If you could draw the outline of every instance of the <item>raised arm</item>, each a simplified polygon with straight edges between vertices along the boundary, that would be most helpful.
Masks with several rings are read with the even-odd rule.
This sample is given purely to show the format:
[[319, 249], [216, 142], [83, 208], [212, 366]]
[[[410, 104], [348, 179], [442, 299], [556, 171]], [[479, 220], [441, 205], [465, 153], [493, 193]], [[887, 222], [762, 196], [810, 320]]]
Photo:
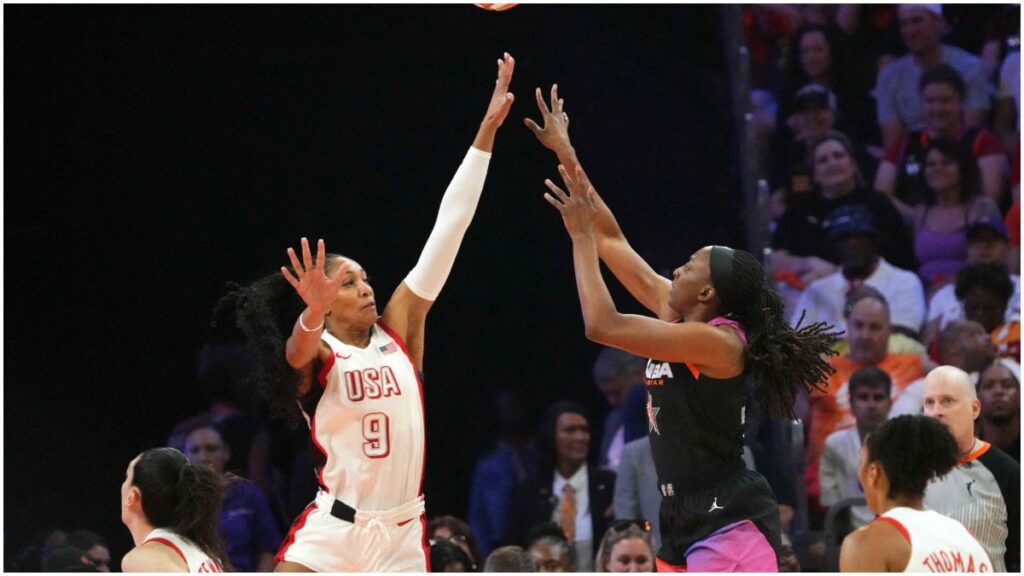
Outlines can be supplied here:
[[514, 99], [508, 88], [516, 61], [506, 52], [503, 58], [498, 60], [498, 73], [496, 83], [487, 110], [471, 147], [444, 194], [435, 224], [417, 263], [391, 297], [382, 315], [382, 322], [401, 337], [418, 368], [422, 370], [424, 327], [427, 313], [440, 292], [450, 272], [465, 233], [474, 215], [484, 184], [496, 133], [507, 116]]
[[[350, 269], [350, 262], [344, 259], [330, 278], [325, 273], [326, 248], [322, 239], [318, 240], [316, 259], [311, 254], [307, 238], [301, 238], [302, 261], [300, 262], [291, 246], [286, 250], [295, 275], [285, 267], [281, 268], [282, 275], [290, 283], [307, 306], [295, 321], [292, 332], [286, 343], [286, 360], [291, 367], [297, 370], [308, 370], [312, 362], [321, 353], [327, 354], [327, 349], [321, 342], [320, 336], [324, 325], [324, 318], [336, 298], [343, 279]], [[299, 390], [299, 396], [303, 395], [306, 390]]]
[[593, 189], [589, 187], [584, 188], [582, 171], [578, 169], [576, 178], [569, 177], [563, 166], [558, 167], [569, 191], [568, 195], [549, 180], [545, 183], [552, 192], [544, 198], [560, 212], [573, 243], [573, 254], [577, 285], [587, 339], [620, 349], [639, 356], [674, 362], [688, 362], [716, 379], [737, 376], [743, 369], [743, 344], [733, 329], [725, 327], [713, 327], [701, 322], [675, 323], [643, 316], [618, 313], [601, 275], [594, 232], [594, 221], [596, 216]]
[[[641, 304], [664, 320], [675, 320], [678, 316], [667, 306], [667, 298], [671, 283], [668, 279], [656, 273], [629, 244], [609, 207], [595, 190], [592, 195], [595, 211], [595, 239], [599, 256], [616, 277]], [[583, 183], [593, 189], [592, 183], [580, 164], [568, 134], [569, 117], [564, 108], [564, 99], [559, 98], [556, 83], [550, 91], [551, 107], [546, 104], [539, 87], [535, 93], [543, 124], [543, 128], [529, 117], [523, 121], [545, 147], [554, 152], [569, 174], [576, 174], [579, 169]]]

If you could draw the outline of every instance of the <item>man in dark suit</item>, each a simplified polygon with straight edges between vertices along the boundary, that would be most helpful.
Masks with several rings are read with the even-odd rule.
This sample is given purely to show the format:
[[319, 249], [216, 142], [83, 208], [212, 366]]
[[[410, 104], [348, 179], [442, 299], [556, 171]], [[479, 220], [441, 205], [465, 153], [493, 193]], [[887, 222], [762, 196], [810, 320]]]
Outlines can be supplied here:
[[591, 436], [590, 425], [581, 406], [574, 403], [562, 401], [550, 406], [543, 421], [539, 440], [542, 462], [537, 475], [529, 478], [516, 488], [509, 511], [509, 527], [506, 533], [513, 544], [523, 543], [530, 528], [537, 525], [552, 521], [559, 525], [576, 550], [576, 571], [593, 572], [596, 546], [606, 530], [613, 513], [612, 507], [615, 473], [587, 465]]

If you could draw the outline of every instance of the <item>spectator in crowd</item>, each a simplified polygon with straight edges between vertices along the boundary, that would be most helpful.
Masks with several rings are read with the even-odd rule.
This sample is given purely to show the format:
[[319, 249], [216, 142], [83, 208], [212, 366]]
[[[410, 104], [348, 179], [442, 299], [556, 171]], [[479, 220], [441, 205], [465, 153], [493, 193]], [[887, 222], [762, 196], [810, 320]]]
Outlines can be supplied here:
[[604, 420], [598, 456], [598, 466], [613, 471], [618, 468], [624, 444], [634, 438], [626, 438], [625, 413], [627, 409], [626, 400], [631, 394], [645, 396], [643, 381], [644, 370], [646, 363], [644, 359], [611, 347], [604, 347], [599, 353], [593, 367], [594, 381], [610, 409]]
[[506, 530], [509, 503], [516, 485], [526, 480], [530, 473], [530, 467], [535, 460], [534, 449], [523, 429], [522, 404], [516, 392], [504, 389], [492, 397], [493, 410], [489, 412], [497, 417], [499, 432], [498, 445], [489, 453], [478, 460], [471, 479], [467, 519], [480, 550], [478, 557], [485, 557], [495, 548], [506, 540]]
[[587, 462], [591, 439], [590, 426], [582, 408], [575, 403], [563, 401], [549, 407], [544, 416], [539, 437], [541, 461], [538, 474], [524, 482], [516, 489], [510, 509], [508, 537], [514, 542], [523, 541], [529, 528], [552, 520], [557, 523], [576, 550], [576, 571], [593, 571], [594, 542], [605, 530], [612, 512], [612, 501], [615, 478], [614, 472], [590, 466]]
[[192, 431], [187, 434], [185, 442], [185, 454], [193, 462], [207, 466], [219, 475], [225, 484], [224, 497], [218, 519], [218, 530], [225, 543], [227, 556], [236, 570], [244, 572], [272, 572], [274, 568], [274, 556], [281, 542], [281, 536], [266, 498], [254, 484], [233, 474], [225, 475], [225, 467], [231, 456], [231, 447], [225, 442], [219, 429], [211, 422], [197, 423]]
[[924, 201], [910, 211], [915, 231], [915, 254], [920, 265], [918, 273], [930, 293], [954, 280], [956, 272], [965, 264], [967, 253], [967, 228], [984, 218], [997, 219], [1001, 217], [998, 207], [991, 199], [977, 194], [976, 168], [971, 159], [950, 140], [937, 139], [929, 142], [924, 151], [924, 179], [926, 183]]
[[[813, 192], [810, 146], [834, 130], [839, 116], [836, 96], [827, 86], [811, 83], [797, 90], [786, 122], [775, 134], [771, 149], [771, 159], [769, 181], [773, 191], [772, 200], [773, 218], [777, 220], [783, 216], [786, 206], [800, 201], [805, 195]], [[874, 172], [877, 162], [858, 141], [854, 159], [861, 174]]]
[[[843, 500], [865, 496], [858, 478], [860, 449], [865, 439], [874, 432], [887, 420], [892, 403], [891, 395], [892, 385], [890, 376], [879, 368], [869, 367], [854, 372], [848, 383], [850, 409], [856, 421], [855, 426], [833, 432], [826, 439], [820, 462], [819, 474], [821, 490], [820, 504], [828, 508]], [[849, 510], [849, 522], [840, 533], [844, 535], [854, 529], [860, 528], [874, 519], [874, 514], [864, 506], [855, 506]]]
[[872, 216], [880, 235], [878, 243], [883, 257], [895, 266], [908, 269], [914, 266], [911, 236], [900, 214], [886, 196], [868, 189], [853, 159], [854, 146], [846, 136], [837, 132], [831, 132], [811, 145], [810, 156], [816, 193], [809, 194], [788, 206], [773, 235], [772, 268], [778, 273], [791, 275], [800, 291], [815, 280], [834, 273], [841, 261], [829, 250], [824, 224], [829, 214], [839, 207], [850, 204], [865, 206]]
[[1004, 150], [1014, 150], [1020, 133], [1020, 72], [1021, 62], [1019, 49], [1006, 54], [1000, 68], [998, 88], [996, 96], [995, 112], [993, 120], [993, 130], [999, 138]]
[[80, 529], [72, 532], [68, 535], [67, 544], [72, 547], [82, 551], [86, 554], [90, 563], [95, 567], [96, 571], [103, 572], [111, 572], [110, 566], [111, 558], [108, 546], [105, 539], [97, 533], [88, 530]]
[[523, 573], [536, 571], [533, 561], [529, 553], [520, 546], [511, 545], [502, 547], [496, 549], [488, 556], [484, 565], [484, 572], [491, 573], [497, 572], [502, 573]]
[[899, 27], [903, 41], [909, 53], [880, 69], [875, 86], [875, 95], [879, 125], [885, 146], [890, 146], [906, 133], [924, 128], [925, 122], [923, 107], [919, 95], [919, 81], [924, 71], [944, 62], [954, 67], [961, 75], [967, 87], [963, 98], [965, 123], [969, 127], [981, 126], [990, 107], [986, 76], [980, 59], [959, 48], [941, 43], [945, 23], [940, 4], [901, 4], [898, 10]]
[[[978, 192], [995, 202], [1000, 202], [1005, 193], [1009, 165], [1005, 151], [994, 134], [981, 127], [970, 127], [963, 122], [963, 107], [966, 88], [961, 76], [952, 66], [940, 64], [924, 73], [920, 81], [920, 94], [925, 113], [925, 124], [922, 129], [909, 132], [888, 147], [876, 174], [874, 188], [892, 197], [897, 204], [903, 207], [913, 207], [929, 199], [929, 194], [941, 191], [927, 188], [932, 183], [928, 176], [928, 164], [927, 155], [930, 142], [942, 139], [955, 143], [942, 151], [949, 157], [961, 156], [960, 177], [965, 176], [965, 164], [973, 163], [977, 173]], [[962, 197], [971, 191], [964, 190]]]
[[925, 494], [924, 503], [926, 507], [962, 522], [979, 541], [985, 549], [992, 561], [992, 572], [1020, 572], [1020, 465], [1000, 449], [976, 438], [974, 424], [981, 410], [975, 388], [966, 372], [952, 366], [940, 366], [929, 373], [925, 381], [924, 414], [940, 421], [948, 427], [958, 445], [959, 463], [949, 474], [930, 483]]
[[[998, 217], [990, 215], [982, 215], [970, 223], [966, 231], [967, 248], [966, 255], [966, 265], [987, 264], [1004, 264], [1009, 250], [1007, 229], [1003, 221]], [[937, 334], [951, 322], [964, 318], [963, 306], [957, 298], [955, 290], [956, 284], [955, 280], [936, 290], [929, 301], [926, 324], [922, 338], [925, 345], [929, 345], [934, 341]], [[1013, 292], [1005, 313], [1005, 321], [1010, 322], [1020, 317], [1020, 276], [1012, 273], [1010, 277], [1013, 284]]]
[[461, 548], [455, 544], [447, 541], [435, 541], [430, 548], [430, 572], [475, 572], [474, 566], [468, 554]]
[[876, 367], [891, 376], [893, 400], [897, 400], [907, 386], [924, 375], [922, 355], [913, 354], [894, 354], [888, 352], [890, 327], [888, 303], [883, 295], [870, 286], [862, 286], [850, 292], [846, 307], [846, 319], [850, 348], [848, 353], [830, 358], [829, 363], [836, 372], [829, 377], [826, 392], [814, 392], [809, 398], [808, 433], [806, 452], [805, 480], [811, 512], [818, 516], [822, 512], [817, 505], [820, 499], [819, 465], [826, 438], [834, 431], [850, 427], [856, 423], [849, 406], [849, 380], [853, 373], [867, 367]]
[[838, 330], [846, 330], [844, 306], [849, 291], [861, 285], [871, 286], [883, 294], [890, 308], [890, 318], [893, 329], [914, 337], [918, 335], [925, 316], [924, 297], [921, 282], [914, 273], [894, 266], [878, 254], [879, 230], [868, 209], [863, 205], [852, 204], [840, 206], [827, 216], [825, 223], [829, 244], [842, 264], [841, 270], [819, 279], [808, 286], [798, 300], [791, 317], [794, 326], [803, 318], [804, 323], [823, 322], [834, 325]]
[[[997, 351], [988, 334], [978, 322], [967, 320], [959, 320], [951, 323], [944, 329], [937, 340], [939, 357], [943, 364], [956, 367], [969, 373], [975, 379], [980, 371], [991, 364], [995, 360]], [[916, 416], [922, 412], [925, 380], [922, 378], [909, 385], [900, 396], [890, 412], [891, 417], [907, 414]]]
[[958, 275], [956, 286], [956, 296], [962, 303], [966, 318], [980, 323], [989, 334], [998, 351], [997, 356], [1003, 358], [1012, 358], [1020, 363], [1020, 324], [1019, 317], [1012, 320], [1006, 320], [1006, 313], [1013, 290], [1013, 284], [1004, 267], [998, 264], [978, 264], [964, 267]]
[[989, 572], [994, 568], [989, 554], [964, 525], [929, 508], [924, 502], [924, 494], [930, 479], [944, 476], [957, 462], [957, 444], [948, 430], [936, 422], [920, 416], [902, 416], [885, 423], [877, 432], [868, 438], [860, 456], [859, 476], [869, 508], [879, 515], [879, 519], [849, 535], [842, 544], [838, 568], [844, 572]]
[[648, 531], [636, 521], [626, 521], [617, 523], [609, 528], [602, 539], [597, 551], [596, 572], [654, 572], [655, 558]]
[[976, 435], [980, 440], [988, 442], [1004, 451], [1019, 463], [1020, 457], [1020, 366], [1011, 360], [1004, 360], [987, 366], [979, 375], [977, 386], [977, 393], [980, 403], [980, 416], [976, 422]]
[[[791, 42], [795, 56], [788, 59], [788, 69], [775, 131], [776, 142], [772, 145], [774, 156], [771, 183], [774, 189], [787, 186], [793, 194], [810, 191], [810, 173], [806, 165], [807, 145], [834, 127], [851, 137], [858, 145], [878, 140], [873, 101], [870, 97], [870, 87], [874, 80], [868, 67], [858, 65], [850, 59], [851, 54], [845, 47], [844, 35], [831, 25], [805, 24], [797, 30]], [[873, 174], [877, 162], [862, 148], [856, 159], [862, 170]], [[785, 177], [789, 166], [797, 167], [788, 187]]]
[[70, 572], [99, 572], [98, 567], [93, 563], [88, 554], [79, 548], [69, 546], [65, 546], [56, 549], [49, 555], [43, 568], [47, 572], [59, 573]]
[[574, 547], [566, 538], [560, 527], [552, 522], [547, 522], [531, 529], [527, 537], [526, 546], [537, 572], [576, 572], [576, 552]]
[[615, 517], [620, 519], [633, 518], [641, 518], [649, 522], [652, 528], [650, 535], [652, 547], [656, 553], [660, 546], [660, 510], [662, 495], [658, 488], [657, 476], [649, 439], [645, 436], [629, 443], [624, 447], [621, 461], [617, 473], [613, 502]]
[[483, 557], [470, 528], [465, 522], [451, 515], [445, 515], [433, 518], [428, 522], [427, 538], [433, 542], [445, 540], [449, 541], [463, 549], [470, 558], [474, 572], [476, 571]]

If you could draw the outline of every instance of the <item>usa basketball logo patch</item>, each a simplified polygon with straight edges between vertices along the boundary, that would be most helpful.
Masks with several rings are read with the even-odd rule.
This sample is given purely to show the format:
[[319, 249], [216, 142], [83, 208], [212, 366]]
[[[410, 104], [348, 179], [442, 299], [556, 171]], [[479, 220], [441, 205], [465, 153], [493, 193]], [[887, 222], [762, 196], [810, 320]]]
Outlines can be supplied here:
[[379, 347], [379, 351], [384, 354], [390, 354], [396, 352], [398, 348], [395, 342], [392, 341], [384, 345]]

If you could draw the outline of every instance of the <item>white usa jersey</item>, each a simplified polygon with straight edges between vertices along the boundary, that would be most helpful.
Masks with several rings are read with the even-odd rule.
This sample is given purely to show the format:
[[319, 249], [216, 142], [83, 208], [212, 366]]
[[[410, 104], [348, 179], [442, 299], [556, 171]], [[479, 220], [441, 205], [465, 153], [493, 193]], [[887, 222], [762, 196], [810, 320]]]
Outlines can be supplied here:
[[399, 336], [379, 322], [372, 327], [369, 345], [365, 349], [345, 344], [325, 330], [321, 339], [331, 348], [332, 356], [324, 365], [319, 376], [322, 393], [309, 424], [317, 457], [317, 474], [320, 488], [359, 511], [389, 510], [420, 496], [424, 466], [425, 440], [422, 386], [414, 364]]
[[897, 507], [891, 509], [875, 520], [888, 522], [899, 530], [911, 545], [911, 556], [903, 572], [993, 572], [993, 567], [991, 560], [983, 547], [960, 522], [932, 510], [917, 510], [905, 507]]
[[158, 542], [171, 548], [179, 555], [186, 564], [189, 572], [194, 573], [222, 572], [221, 567], [203, 551], [189, 540], [172, 531], [161, 528], [156, 528], [146, 538], [144, 542]]

